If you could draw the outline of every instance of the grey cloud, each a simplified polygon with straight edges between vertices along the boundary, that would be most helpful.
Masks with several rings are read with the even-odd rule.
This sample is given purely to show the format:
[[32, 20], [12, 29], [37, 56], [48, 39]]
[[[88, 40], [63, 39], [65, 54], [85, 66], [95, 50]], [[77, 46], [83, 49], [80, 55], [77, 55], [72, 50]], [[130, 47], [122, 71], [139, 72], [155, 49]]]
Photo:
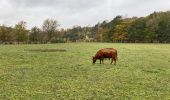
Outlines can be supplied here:
[[170, 1], [168, 0], [0, 0], [0, 13], [1, 11], [0, 18], [0, 24], [4, 24], [13, 25], [19, 21], [24, 20], [28, 22], [28, 27], [32, 27], [32, 26], [36, 25], [40, 27], [42, 23], [42, 21], [46, 19], [47, 18], [53, 18], [57, 20], [58, 20], [62, 27], [71, 27], [74, 25], [93, 25], [100, 21], [106, 20], [106, 19], [110, 20], [114, 18], [117, 15], [128, 15], [129, 17], [134, 16], [145, 16], [155, 11], [165, 11], [170, 10]]
[[94, 0], [9, 0], [7, 1], [11, 2], [12, 5], [18, 7], [23, 7], [27, 8], [34, 7], [32, 8], [41, 7], [51, 8], [62, 9], [60, 8], [64, 9], [68, 9], [73, 10], [71, 9], [76, 10], [74, 9], [79, 10], [86, 10], [92, 7], [94, 7], [99, 6], [99, 5], [104, 3], [106, 1], [102, 0], [96, 0], [98, 1]]

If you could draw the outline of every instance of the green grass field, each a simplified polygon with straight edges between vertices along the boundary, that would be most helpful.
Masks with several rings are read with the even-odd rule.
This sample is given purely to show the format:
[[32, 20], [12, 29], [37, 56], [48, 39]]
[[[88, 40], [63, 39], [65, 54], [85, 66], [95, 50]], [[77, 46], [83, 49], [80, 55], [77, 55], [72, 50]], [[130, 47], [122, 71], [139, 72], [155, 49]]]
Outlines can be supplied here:
[[[13, 99], [20, 100], [66, 100], [70, 99], [83, 100], [89, 99], [90, 100], [105, 100], [103, 99], [111, 100], [109, 99], [118, 100], [141, 100], [145, 99], [160, 100], [166, 100], [170, 99], [170, 44], [126, 44], [92, 43], [72, 43], [68, 44], [58, 44], [36, 45], [1, 45], [0, 48], [0, 100], [9, 100]], [[110, 60], [104, 60], [105, 64], [100, 65], [98, 60], [96, 65], [92, 65], [91, 57], [100, 49], [106, 47], [113, 47], [118, 50], [118, 54], [119, 60], [116, 66], [114, 65], [110, 65]]]

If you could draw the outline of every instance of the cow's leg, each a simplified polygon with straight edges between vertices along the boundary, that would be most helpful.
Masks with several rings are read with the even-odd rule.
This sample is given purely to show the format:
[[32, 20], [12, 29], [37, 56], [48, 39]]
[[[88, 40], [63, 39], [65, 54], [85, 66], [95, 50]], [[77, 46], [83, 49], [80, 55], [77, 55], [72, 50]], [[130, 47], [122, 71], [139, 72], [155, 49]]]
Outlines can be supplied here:
[[100, 58], [100, 63], [101, 65], [101, 61], [102, 61]]
[[113, 57], [111, 60], [111, 65], [113, 62]]
[[114, 65], [116, 65], [116, 58], [114, 58]]
[[104, 64], [104, 59], [102, 59], [102, 64]]

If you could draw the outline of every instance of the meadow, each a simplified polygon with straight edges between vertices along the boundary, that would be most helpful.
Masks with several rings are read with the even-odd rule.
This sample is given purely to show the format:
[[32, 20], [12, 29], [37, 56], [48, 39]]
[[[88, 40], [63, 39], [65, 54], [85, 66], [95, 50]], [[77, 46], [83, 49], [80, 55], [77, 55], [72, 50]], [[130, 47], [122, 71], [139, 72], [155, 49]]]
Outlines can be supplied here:
[[[109, 43], [68, 43], [64, 44], [45, 44], [23, 45], [0, 45], [0, 100], [66, 100], [70, 99], [83, 100], [112, 100], [166, 100], [170, 99], [170, 44], [131, 44]], [[98, 60], [95, 65], [92, 65], [92, 58], [99, 49], [107, 47], [115, 47], [118, 51], [118, 57], [119, 59], [117, 65], [110, 65], [110, 60], [105, 60], [104, 64], [100, 65]]]

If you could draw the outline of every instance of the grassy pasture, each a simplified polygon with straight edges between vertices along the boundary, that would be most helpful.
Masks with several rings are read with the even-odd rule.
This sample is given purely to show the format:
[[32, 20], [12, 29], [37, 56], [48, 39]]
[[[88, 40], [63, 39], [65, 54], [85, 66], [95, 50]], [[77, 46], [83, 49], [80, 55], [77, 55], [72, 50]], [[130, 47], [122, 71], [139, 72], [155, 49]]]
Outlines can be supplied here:
[[[170, 44], [122, 44], [100, 43], [71, 43], [69, 44], [57, 44], [35, 45], [1, 45], [0, 48], [0, 99], [4, 100], [8, 99], [25, 100], [65, 100], [70, 99], [87, 100], [85, 99], [94, 100], [112, 99], [115, 100], [146, 100], [144, 99], [161, 100], [159, 99], [165, 100], [170, 99]], [[105, 60], [103, 65], [100, 65], [98, 60], [96, 65], [92, 65], [91, 58], [100, 48], [104, 48], [106, 47], [113, 47], [118, 49], [118, 54], [119, 60], [116, 66], [114, 65], [110, 65], [110, 60]]]

